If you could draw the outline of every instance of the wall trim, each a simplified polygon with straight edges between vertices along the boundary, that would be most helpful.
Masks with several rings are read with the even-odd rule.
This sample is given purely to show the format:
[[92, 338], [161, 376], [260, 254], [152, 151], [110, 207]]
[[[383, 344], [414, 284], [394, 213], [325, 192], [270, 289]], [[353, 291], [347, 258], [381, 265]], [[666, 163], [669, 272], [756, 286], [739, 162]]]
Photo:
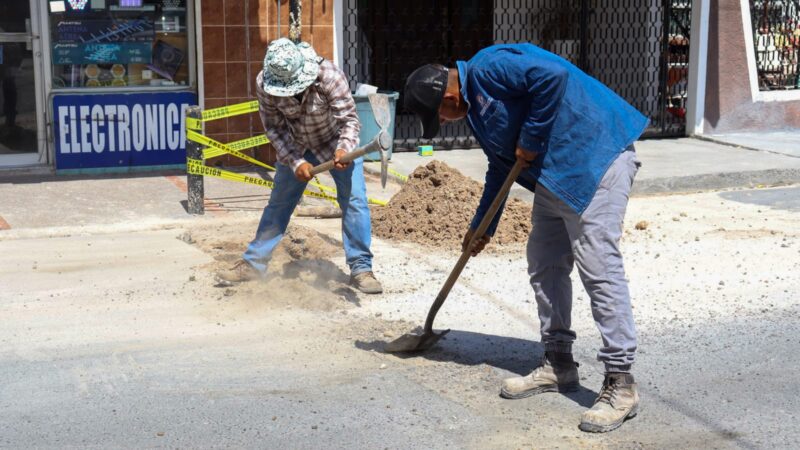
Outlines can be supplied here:
[[333, 11], [334, 15], [333, 40], [333, 52], [335, 63], [339, 68], [343, 69], [344, 65], [344, 29], [343, 25], [344, 17], [344, 0], [334, 0], [334, 7]]
[[703, 135], [704, 128], [708, 50], [709, 18], [710, 0], [693, 0], [691, 29], [695, 39], [690, 40], [690, 53], [688, 83], [688, 91], [686, 123], [686, 135]]
[[752, 30], [752, 20], [750, 12], [750, 0], [740, 0], [742, 16], [742, 22], [744, 33], [747, 60], [748, 72], [751, 90], [751, 97], [753, 102], [771, 102], [794, 101], [800, 100], [800, 89], [781, 91], [760, 91], [758, 84], [757, 66], [755, 54], [755, 47]]
[[204, 92], [204, 64], [202, 22], [202, 8], [201, 6], [202, 0], [197, 0], [196, 2], [192, 2], [193, 6], [194, 24], [193, 28], [195, 34], [194, 38], [195, 46], [195, 81], [198, 99], [198, 106], [204, 108], [205, 93]]

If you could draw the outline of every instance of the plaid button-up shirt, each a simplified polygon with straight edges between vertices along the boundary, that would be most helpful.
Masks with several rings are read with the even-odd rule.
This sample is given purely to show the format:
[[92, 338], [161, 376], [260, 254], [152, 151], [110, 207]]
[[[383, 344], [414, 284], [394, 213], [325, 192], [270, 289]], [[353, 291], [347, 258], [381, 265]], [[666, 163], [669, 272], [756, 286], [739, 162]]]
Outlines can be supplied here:
[[276, 150], [279, 162], [296, 170], [305, 160], [303, 156], [306, 150], [310, 150], [320, 163], [333, 159], [334, 153], [337, 149], [343, 149], [349, 152], [358, 147], [360, 124], [353, 99], [344, 73], [330, 61], [324, 60], [320, 65], [319, 74], [315, 82], [306, 89], [300, 102], [294, 97], [280, 97], [269, 95], [263, 90], [263, 80], [261, 72], [257, 78], [257, 93], [260, 115], [268, 137]]

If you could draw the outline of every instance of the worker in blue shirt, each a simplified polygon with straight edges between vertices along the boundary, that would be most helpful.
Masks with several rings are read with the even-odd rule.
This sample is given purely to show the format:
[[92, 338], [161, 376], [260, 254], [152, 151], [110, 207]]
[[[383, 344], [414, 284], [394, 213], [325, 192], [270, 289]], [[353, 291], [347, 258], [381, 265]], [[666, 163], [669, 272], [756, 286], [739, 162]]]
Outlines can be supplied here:
[[[619, 245], [631, 185], [639, 166], [633, 144], [648, 124], [648, 119], [612, 91], [564, 59], [528, 43], [488, 46], [470, 60], [457, 62], [457, 69], [431, 64], [420, 67], [407, 78], [403, 105], [421, 119], [424, 139], [433, 139], [442, 123], [465, 118], [488, 159], [485, 188], [469, 231], [464, 238], [465, 249], [516, 159], [527, 165], [516, 182], [535, 192], [531, 232], [527, 248], [528, 270], [538, 308], [545, 354], [540, 365], [528, 376], [505, 379], [500, 392], [504, 398], [516, 399], [546, 392], [574, 391], [579, 386], [578, 366], [572, 358], [572, 344], [577, 336], [571, 328], [572, 289], [570, 275], [575, 264], [590, 299], [593, 315], [603, 340], [597, 358], [604, 363], [606, 373], [602, 389], [592, 408], [582, 413], [580, 429], [592, 432], [609, 432], [638, 413], [639, 396], [631, 371], [637, 344], [629, 291]], [[476, 237], [471, 253], [476, 257], [490, 240], [502, 213], [502, 207], [484, 236]]]

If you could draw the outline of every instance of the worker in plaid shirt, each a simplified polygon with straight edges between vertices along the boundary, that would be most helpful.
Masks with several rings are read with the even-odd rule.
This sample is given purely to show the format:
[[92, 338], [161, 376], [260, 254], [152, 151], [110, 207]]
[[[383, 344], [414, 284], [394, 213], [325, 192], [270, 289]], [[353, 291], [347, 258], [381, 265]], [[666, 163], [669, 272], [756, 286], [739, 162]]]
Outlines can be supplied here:
[[273, 190], [263, 214], [254, 239], [249, 245], [241, 260], [229, 270], [219, 273], [218, 277], [227, 282], [240, 282], [264, 277], [272, 252], [285, 232], [292, 213], [312, 177], [310, 170], [314, 166], [334, 158], [336, 168], [330, 172], [336, 184], [338, 202], [342, 210], [342, 234], [347, 263], [351, 271], [351, 284], [364, 293], [374, 294], [382, 292], [382, 287], [372, 272], [371, 225], [361, 157], [351, 163], [340, 162], [340, 158], [357, 147], [360, 124], [353, 99], [345, 76], [333, 63], [318, 57], [311, 46], [306, 43], [295, 44], [290, 40], [283, 38], [272, 42], [268, 48], [263, 69], [256, 80], [260, 114], [268, 137], [277, 151], [278, 161]]

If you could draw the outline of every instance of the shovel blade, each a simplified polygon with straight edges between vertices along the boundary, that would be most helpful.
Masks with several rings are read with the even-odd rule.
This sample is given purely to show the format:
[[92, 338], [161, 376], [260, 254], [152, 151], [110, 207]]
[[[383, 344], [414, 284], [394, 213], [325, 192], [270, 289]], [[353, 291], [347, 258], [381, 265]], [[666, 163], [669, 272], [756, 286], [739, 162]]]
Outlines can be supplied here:
[[384, 350], [389, 353], [405, 353], [422, 352], [431, 348], [443, 337], [450, 331], [449, 329], [438, 333], [434, 331], [420, 334], [409, 333], [404, 335], [385, 345]]

